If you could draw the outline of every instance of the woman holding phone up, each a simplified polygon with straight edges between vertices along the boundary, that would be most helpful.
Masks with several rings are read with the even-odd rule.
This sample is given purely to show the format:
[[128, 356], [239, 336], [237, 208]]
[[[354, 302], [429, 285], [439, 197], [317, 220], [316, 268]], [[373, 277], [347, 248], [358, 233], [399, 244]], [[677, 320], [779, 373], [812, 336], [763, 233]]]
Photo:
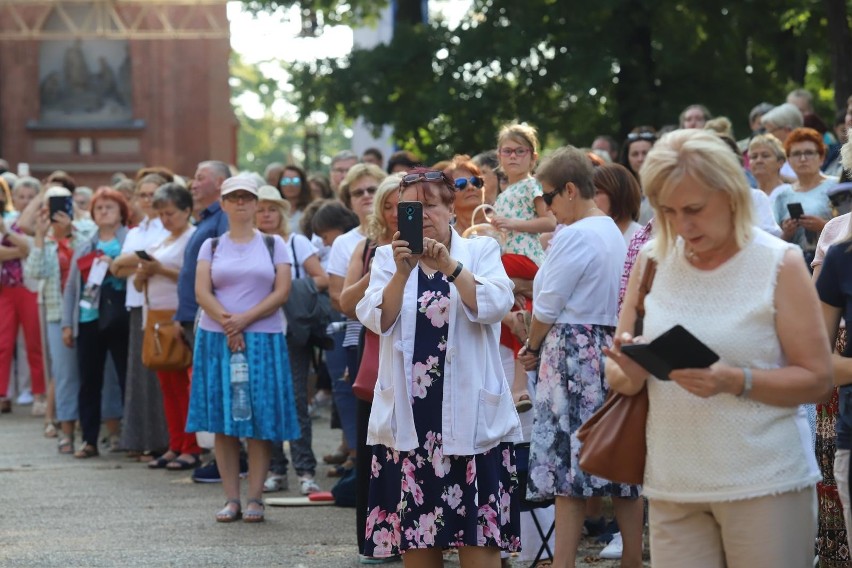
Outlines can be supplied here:
[[[678, 130], [665, 135], [651, 150], [641, 170], [642, 183], [655, 212], [656, 238], [641, 254], [630, 278], [613, 346], [607, 350], [606, 379], [614, 390], [631, 396], [647, 386], [649, 405], [647, 420], [647, 455], [643, 491], [649, 502], [650, 546], [655, 568], [689, 566], [694, 568], [767, 566], [793, 568], [813, 565], [817, 516], [815, 484], [820, 478], [801, 404], [820, 401], [831, 395], [831, 364], [828, 341], [818, 299], [799, 249], [754, 228], [750, 192], [735, 154], [714, 134], [698, 130]], [[720, 361], [708, 368], [680, 369], [665, 377], [655, 377], [621, 351], [621, 345], [632, 343], [639, 286], [650, 257], [657, 262], [656, 276], [645, 299], [644, 340], [652, 340], [680, 323], [720, 356]]]
[[[369, 285], [355, 311], [363, 324], [381, 337], [377, 382], [369, 421], [367, 444], [374, 445], [364, 555], [381, 558], [402, 553], [405, 566], [441, 566], [443, 548], [458, 548], [461, 566], [498, 566], [500, 550], [516, 551], [520, 544], [513, 442], [521, 440], [520, 424], [499, 356], [499, 323], [513, 304], [512, 286], [501, 263], [499, 244], [491, 238], [463, 239], [450, 226], [455, 191], [452, 181], [441, 172], [416, 167], [400, 181], [399, 231], [390, 245], [379, 246], [372, 264]], [[403, 241], [399, 234], [414, 235], [419, 231], [417, 214], [421, 210], [422, 242]]]

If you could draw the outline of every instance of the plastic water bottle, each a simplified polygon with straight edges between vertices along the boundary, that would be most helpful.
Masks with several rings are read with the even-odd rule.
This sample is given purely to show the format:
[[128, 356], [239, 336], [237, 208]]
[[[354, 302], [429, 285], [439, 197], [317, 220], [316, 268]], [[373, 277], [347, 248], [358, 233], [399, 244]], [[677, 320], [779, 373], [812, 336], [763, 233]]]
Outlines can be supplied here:
[[252, 414], [248, 367], [248, 363], [244, 353], [240, 351], [231, 354], [230, 361], [230, 372], [231, 374], [230, 383], [232, 399], [232, 417], [234, 421], [246, 421], [252, 419]]

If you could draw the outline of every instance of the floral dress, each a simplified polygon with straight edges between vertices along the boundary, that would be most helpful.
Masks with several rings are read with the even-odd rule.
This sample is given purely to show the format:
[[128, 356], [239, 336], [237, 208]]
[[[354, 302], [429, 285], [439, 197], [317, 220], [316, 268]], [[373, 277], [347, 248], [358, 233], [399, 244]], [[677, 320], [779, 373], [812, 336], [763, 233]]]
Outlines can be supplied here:
[[517, 504], [517, 475], [513, 445], [506, 442], [480, 454], [469, 456], [447, 456], [443, 454], [441, 428], [445, 353], [447, 340], [450, 285], [439, 271], [429, 278], [418, 268], [418, 306], [413, 357], [413, 414], [418, 433], [419, 448], [404, 453], [379, 444], [373, 447], [364, 555], [385, 557], [420, 548], [455, 548], [463, 546], [489, 546], [512, 552], [520, 549], [519, 510]]
[[[543, 191], [541, 185], [535, 178], [530, 177], [513, 184], [508, 187], [497, 197], [494, 208], [497, 215], [517, 220], [528, 221], [536, 219], [537, 215], [534, 202], [535, 198], [543, 196]], [[502, 249], [503, 254], [515, 254], [527, 257], [533, 261], [539, 266], [544, 262], [545, 254], [540, 242], [538, 233], [507, 231], [507, 237]]]
[[603, 403], [608, 390], [603, 375], [603, 348], [611, 346], [614, 328], [600, 325], [554, 324], [544, 341], [534, 404], [534, 422], [531, 438], [527, 499], [534, 501], [548, 500], [556, 496], [583, 498], [595, 496], [610, 496], [633, 498], [639, 497], [639, 486], [620, 484], [587, 474], [579, 468], [579, 442], [575, 433]]

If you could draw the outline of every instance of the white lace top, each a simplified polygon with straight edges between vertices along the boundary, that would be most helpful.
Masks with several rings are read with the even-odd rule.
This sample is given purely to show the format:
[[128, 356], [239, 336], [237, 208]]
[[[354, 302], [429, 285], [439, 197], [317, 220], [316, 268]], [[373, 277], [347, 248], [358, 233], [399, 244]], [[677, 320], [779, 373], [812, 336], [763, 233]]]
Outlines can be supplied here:
[[[647, 427], [648, 451], [645, 475], [644, 494], [650, 498], [681, 502], [705, 502], [737, 500], [796, 490], [815, 484], [820, 478], [804, 413], [795, 407], [787, 408], [772, 406], [727, 394], [721, 394], [706, 399], [695, 396], [673, 382], [651, 378], [648, 382], [650, 405]], [[778, 271], [786, 251], [794, 247], [756, 228], [752, 241], [723, 265], [713, 270], [700, 270], [689, 264], [684, 255], [682, 241], [678, 242], [675, 252], [660, 261], [651, 292], [646, 297], [645, 335], [651, 340], [676, 324], [681, 324], [716, 352], [727, 365], [763, 369], [779, 368], [786, 364], [776, 331], [774, 298]]]

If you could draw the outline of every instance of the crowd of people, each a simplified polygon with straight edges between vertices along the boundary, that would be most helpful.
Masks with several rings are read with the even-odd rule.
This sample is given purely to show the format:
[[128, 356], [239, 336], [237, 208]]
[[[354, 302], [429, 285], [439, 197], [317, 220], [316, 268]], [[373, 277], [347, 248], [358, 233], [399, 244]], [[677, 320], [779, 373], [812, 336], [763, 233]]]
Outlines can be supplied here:
[[[813, 566], [851, 566], [847, 533], [852, 523], [849, 478], [852, 423], [847, 383], [852, 382], [845, 328], [852, 307], [851, 264], [852, 151], [845, 136], [852, 123], [852, 96], [841, 125], [832, 131], [814, 114], [812, 96], [799, 88], [782, 105], [758, 104], [748, 117], [753, 132], [737, 142], [728, 119], [691, 104], [672, 128], [635, 127], [620, 146], [611, 136], [599, 136], [586, 148], [568, 146], [542, 153], [535, 127], [514, 121], [495, 133], [495, 148], [472, 157], [461, 153], [429, 166], [409, 152], [340, 152], [331, 159], [328, 180], [295, 164], [271, 164], [262, 174], [238, 171], [219, 160], [203, 161], [190, 178], [156, 165], [92, 191], [60, 171], [41, 180], [1, 173], [0, 414], [29, 403], [62, 456], [93, 460], [103, 451], [122, 452], [156, 470], [191, 471], [196, 482], [221, 482], [226, 503], [214, 516], [219, 523], [264, 521], [264, 493], [287, 490], [291, 461], [303, 496], [320, 491], [319, 463], [328, 464], [327, 476], [355, 482], [357, 552], [363, 564], [402, 560], [406, 566], [440, 566], [443, 549], [458, 549], [461, 566], [496, 566], [525, 545], [519, 502], [554, 501], [555, 544], [552, 566], [573, 568], [582, 536], [604, 533], [603, 558], [620, 558], [622, 567], [642, 567], [644, 527], [647, 521], [653, 566]], [[613, 391], [630, 396], [648, 392], [647, 457], [643, 486], [618, 483], [582, 471], [577, 433]], [[647, 343], [680, 324], [720, 356], [718, 364], [652, 375], [629, 355], [628, 345]], [[312, 409], [329, 402], [341, 444], [319, 460], [312, 446]], [[408, 242], [400, 232], [400, 205], [415, 204], [423, 242]], [[529, 460], [516, 458], [515, 445], [530, 443]], [[651, 290], [638, 290], [645, 271], [653, 271]], [[603, 520], [604, 500], [611, 500], [615, 520]], [[641, 335], [635, 328], [639, 303], [646, 315]], [[163, 360], [164, 344], [186, 356]], [[240, 477], [248, 477], [245, 501], [241, 498]]]

